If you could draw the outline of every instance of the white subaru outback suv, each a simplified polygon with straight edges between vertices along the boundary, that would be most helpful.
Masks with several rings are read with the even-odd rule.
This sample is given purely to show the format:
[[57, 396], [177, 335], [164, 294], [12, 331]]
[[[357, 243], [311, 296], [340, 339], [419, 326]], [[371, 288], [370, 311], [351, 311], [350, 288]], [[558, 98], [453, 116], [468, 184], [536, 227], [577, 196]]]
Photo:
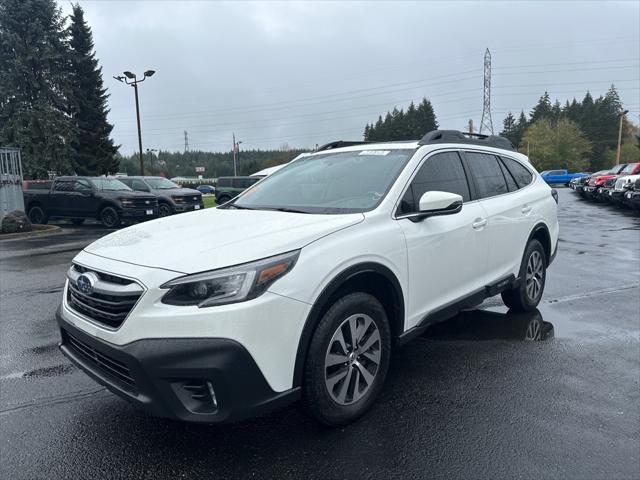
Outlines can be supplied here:
[[382, 389], [393, 348], [420, 334], [428, 327], [499, 293], [508, 307], [518, 310], [534, 310], [544, 291], [546, 270], [556, 253], [558, 237], [557, 197], [522, 155], [502, 137], [471, 137], [456, 131], [432, 131], [419, 141], [385, 143], [335, 142], [293, 162], [259, 182], [232, 201], [217, 208], [160, 219], [115, 232], [91, 244], [75, 257], [69, 270], [62, 303], [57, 316], [61, 332], [61, 349], [74, 363], [113, 392], [153, 414], [195, 422], [222, 422], [247, 417], [299, 399], [318, 420], [329, 425], [346, 424], [366, 412]]

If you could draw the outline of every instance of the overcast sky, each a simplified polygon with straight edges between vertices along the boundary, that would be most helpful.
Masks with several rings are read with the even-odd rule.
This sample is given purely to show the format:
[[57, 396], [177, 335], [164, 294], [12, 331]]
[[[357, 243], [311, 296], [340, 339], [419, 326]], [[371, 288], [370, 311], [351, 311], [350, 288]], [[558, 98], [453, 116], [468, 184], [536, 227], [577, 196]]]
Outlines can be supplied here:
[[[115, 126], [113, 134], [124, 155], [138, 150], [133, 90], [111, 78], [127, 69], [139, 74], [151, 68], [158, 73], [139, 86], [144, 148], [183, 150], [183, 131], [187, 129], [190, 148], [213, 151], [230, 150], [233, 131], [246, 149], [288, 146], [312, 147], [336, 139], [360, 139], [366, 123], [396, 106], [401, 108], [426, 96], [432, 101], [441, 128], [465, 129], [470, 118], [479, 126], [482, 110], [483, 54], [488, 46], [492, 55], [492, 110], [494, 127], [497, 133], [507, 112], [529, 111], [545, 89], [562, 101], [583, 96], [588, 88], [596, 98], [614, 82], [634, 124], [640, 122], [640, 1], [431, 2], [303, 2], [128, 1], [80, 0], [94, 35], [96, 51], [110, 95], [110, 120]], [[60, 2], [64, 13], [70, 13], [69, 2]]]

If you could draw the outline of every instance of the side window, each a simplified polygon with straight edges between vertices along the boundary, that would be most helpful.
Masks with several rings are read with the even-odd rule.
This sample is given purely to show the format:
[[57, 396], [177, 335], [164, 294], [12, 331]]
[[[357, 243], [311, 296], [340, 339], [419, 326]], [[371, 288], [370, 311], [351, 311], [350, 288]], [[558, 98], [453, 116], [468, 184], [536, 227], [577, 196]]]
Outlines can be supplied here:
[[229, 178], [220, 178], [217, 183], [217, 186], [220, 187], [230, 187], [231, 185], [231, 179]]
[[72, 180], [70, 181], [64, 180], [60, 181], [56, 181], [54, 185], [54, 189], [55, 191], [64, 192], [73, 191], [74, 185], [74, 181]]
[[533, 176], [531, 172], [517, 161], [507, 157], [500, 157], [502, 161], [513, 176], [517, 183], [520, 189], [531, 183], [533, 179]]
[[249, 178], [236, 178], [238, 179], [234, 179], [234, 187], [236, 188], [240, 188], [245, 189], [252, 185], [254, 182]]
[[74, 190], [77, 191], [84, 192], [93, 190], [92, 189], [92, 188], [88, 181], [84, 180], [76, 180], [74, 187]]
[[455, 152], [442, 152], [434, 155], [428, 158], [422, 165], [412, 181], [400, 204], [399, 213], [402, 214], [417, 212], [421, 196], [428, 191], [441, 191], [455, 193], [461, 195], [464, 201], [470, 201], [470, 192], [466, 177], [459, 154]]
[[518, 190], [519, 188], [515, 180], [511, 174], [507, 169], [502, 162], [498, 162], [503, 174], [510, 192]]
[[466, 152], [469, 168], [477, 186], [478, 196], [481, 199], [508, 193], [508, 187], [497, 159], [494, 155], [474, 152]]
[[138, 179], [133, 179], [130, 184], [127, 185], [134, 190], [137, 191], [149, 191], [149, 189], [143, 181]]

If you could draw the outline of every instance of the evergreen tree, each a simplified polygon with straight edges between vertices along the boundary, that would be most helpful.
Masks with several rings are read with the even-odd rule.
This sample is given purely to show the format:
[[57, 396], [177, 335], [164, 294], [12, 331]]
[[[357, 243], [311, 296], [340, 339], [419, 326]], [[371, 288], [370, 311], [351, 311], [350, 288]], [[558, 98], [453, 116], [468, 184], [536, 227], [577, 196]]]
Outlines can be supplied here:
[[24, 174], [27, 178], [34, 177], [46, 178], [48, 172], [70, 173], [72, 169], [70, 161], [73, 152], [71, 146], [75, 133], [68, 109], [69, 84], [68, 79], [69, 54], [63, 17], [54, 0], [1, 0], [0, 5], [0, 144], [21, 147]]
[[539, 100], [537, 105], [533, 109], [530, 115], [532, 123], [542, 119], [550, 119], [553, 113], [553, 109], [548, 92], [546, 90], [543, 95]]
[[438, 129], [438, 125], [434, 111], [430, 101], [424, 98], [417, 108], [417, 126], [418, 130], [416, 138], [420, 138], [429, 132]]
[[519, 142], [519, 138], [517, 138], [517, 126], [515, 118], [510, 111], [507, 116], [503, 122], [503, 129], [500, 135], [510, 140], [515, 146]]
[[562, 119], [555, 124], [548, 120], [542, 119], [532, 123], [527, 129], [523, 137], [523, 145], [519, 150], [525, 154], [529, 149], [529, 158], [533, 165], [539, 170], [563, 168], [575, 171], [584, 171], [588, 164], [588, 157], [591, 150], [591, 145], [575, 123], [567, 119]]
[[97, 175], [109, 173], [115, 173], [118, 169], [118, 161], [115, 157], [117, 149], [110, 137], [113, 126], [107, 122], [107, 91], [103, 86], [102, 72], [95, 57], [94, 46], [91, 30], [84, 18], [84, 13], [80, 5], [76, 4], [72, 6], [71, 24], [69, 28], [71, 53], [71, 79], [72, 87], [70, 103], [72, 107], [72, 114], [77, 133], [74, 143], [73, 167], [76, 173], [84, 175]]

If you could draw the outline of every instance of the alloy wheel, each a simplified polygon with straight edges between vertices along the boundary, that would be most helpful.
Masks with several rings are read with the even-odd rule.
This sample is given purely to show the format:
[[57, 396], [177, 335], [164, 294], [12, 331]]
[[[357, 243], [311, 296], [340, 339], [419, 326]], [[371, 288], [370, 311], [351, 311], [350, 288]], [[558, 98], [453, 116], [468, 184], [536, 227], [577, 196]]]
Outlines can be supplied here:
[[356, 314], [348, 317], [336, 330], [329, 343], [325, 358], [325, 385], [332, 399], [340, 405], [351, 405], [364, 397], [373, 384], [379, 369], [381, 358], [381, 339], [379, 330], [375, 322], [368, 314]]
[[535, 301], [542, 290], [542, 285], [544, 273], [544, 266], [542, 257], [538, 251], [533, 251], [531, 254], [527, 263], [526, 276], [526, 292], [530, 300]]

